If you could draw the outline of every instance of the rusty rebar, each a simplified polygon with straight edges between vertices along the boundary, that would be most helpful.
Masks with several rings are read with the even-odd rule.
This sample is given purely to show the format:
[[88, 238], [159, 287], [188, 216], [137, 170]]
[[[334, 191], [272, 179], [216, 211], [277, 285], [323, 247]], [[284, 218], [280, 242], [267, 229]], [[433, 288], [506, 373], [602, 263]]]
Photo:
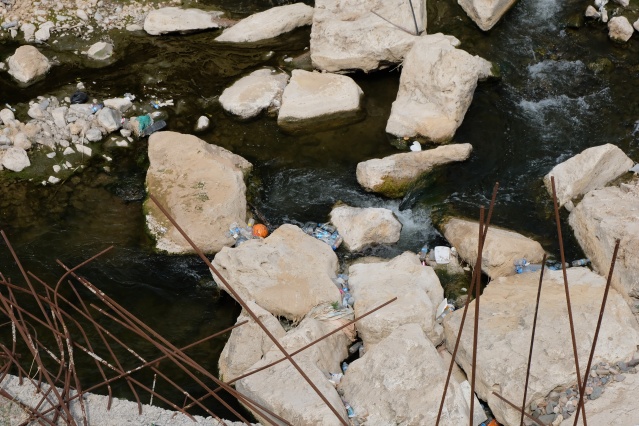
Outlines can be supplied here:
[[579, 409], [583, 408], [585, 412], [584, 402], [585, 398], [583, 396], [585, 393], [585, 389], [589, 372], [591, 368], [592, 363], [602, 322], [611, 282], [620, 244], [620, 240], [617, 239], [615, 245], [611, 262], [611, 264], [602, 301], [598, 320], [593, 339], [593, 341], [582, 385], [579, 391], [580, 397], [575, 415], [574, 426], [576, 426], [579, 418]]
[[[514, 404], [504, 397], [498, 393], [493, 391], [492, 394], [496, 396], [516, 410], [521, 411], [522, 409]], [[541, 421], [537, 418], [535, 418], [529, 414], [525, 412], [525, 416], [540, 426], [547, 426], [546, 424]]]
[[419, 34], [419, 29], [416, 18], [414, 8], [412, 2], [412, 0], [409, 0], [409, 5], [411, 10], [412, 16], [414, 22], [415, 28], [415, 35], [418, 36]]
[[[472, 275], [470, 288], [465, 303], [462, 317], [455, 345], [449, 367], [446, 379], [436, 422], [436, 426], [438, 426], [442, 415], [446, 395], [453, 369], [457, 352], [459, 347], [469, 305], [471, 295], [472, 295], [476, 279], [476, 274], [481, 274], [481, 265], [475, 265]], [[494, 186], [492, 195], [485, 226], [479, 242], [483, 251], [483, 245], [487, 237], [487, 234], [493, 211], [499, 186], [497, 181]]]
[[546, 260], [547, 255], [544, 253], [540, 275], [537, 295], [534, 315], [532, 327], [531, 340], [528, 359], [522, 404], [521, 409], [520, 426], [524, 426], [524, 420], [528, 386], [533, 350], [536, 329], [540, 299], [541, 292]]
[[191, 246], [205, 263], [215, 274], [233, 296], [236, 301], [241, 305], [266, 334], [269, 338], [284, 355], [322, 400], [344, 426], [348, 426], [347, 422], [332, 404], [328, 400], [281, 344], [277, 338], [273, 335], [241, 297], [228, 282], [211, 263], [201, 250], [191, 239], [154, 195], [149, 192], [149, 197]]
[[[579, 389], [582, 389], [582, 383], [579, 365], [578, 354], [575, 334], [571, 303], [566, 268], [565, 254], [564, 250], [559, 209], [556, 191], [554, 176], [551, 176], [551, 182], [555, 217], [556, 221], [562, 268], [564, 285], [571, 336], [578, 386]], [[587, 420], [585, 410], [582, 404], [583, 418], [584, 426], [587, 426]], [[583, 399], [583, 394], [579, 394], [579, 398]]]
[[[470, 426], [474, 426], [474, 395], [476, 379], [477, 350], [480, 306], [481, 282], [481, 274], [476, 274], [475, 293], [475, 303], [474, 322], [473, 339], [472, 362], [471, 390], [470, 391], [470, 411], [469, 418]], [[483, 205], [480, 209], [478, 245], [478, 251], [476, 264], [481, 266], [482, 262], [483, 241], [484, 214], [485, 214]]]

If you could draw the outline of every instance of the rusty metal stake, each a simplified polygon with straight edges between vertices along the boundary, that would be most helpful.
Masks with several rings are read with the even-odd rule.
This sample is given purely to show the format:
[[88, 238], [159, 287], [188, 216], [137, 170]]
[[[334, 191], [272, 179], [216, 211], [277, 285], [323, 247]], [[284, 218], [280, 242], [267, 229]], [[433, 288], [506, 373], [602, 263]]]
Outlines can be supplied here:
[[590, 352], [586, 370], [582, 385], [579, 391], [580, 397], [577, 409], [575, 415], [574, 426], [576, 426], [579, 418], [579, 409], [582, 408], [585, 410], [584, 403], [585, 398], [583, 397], [587, 381], [595, 351], [601, 325], [607, 300], [617, 256], [620, 243], [620, 240], [616, 240], [615, 248], [614, 249], [610, 268], [604, 293], [599, 315], [598, 321], [593, 339], [592, 347]]
[[[560, 252], [564, 284], [569, 321], [571, 336], [578, 386], [581, 391], [582, 388], [582, 383], [580, 370], [579, 366], [578, 355], [574, 326], [569, 288], [567, 277], [565, 256], [558, 203], [555, 184], [554, 176], [551, 176], [551, 182], [553, 197], [553, 201], [558, 237], [560, 248]], [[584, 426], [587, 426], [587, 422], [585, 410], [582, 404]], [[579, 398], [583, 399], [583, 394], [579, 394]]]
[[545, 252], [542, 261], [542, 268], [540, 274], [534, 317], [532, 327], [531, 339], [526, 375], [525, 383], [524, 388], [524, 392], [521, 409], [520, 426], [524, 426], [524, 420], [528, 386], [534, 342], [535, 335], [539, 308], [542, 285], [546, 261], [546, 254]]
[[[471, 389], [470, 394], [470, 408], [469, 421], [470, 426], [474, 426], [474, 395], [476, 379], [477, 350], [479, 321], [481, 285], [481, 274], [476, 274], [475, 291], [475, 304], [474, 321], [473, 340], [472, 363]], [[476, 264], [481, 268], [482, 260], [483, 243], [482, 242], [484, 222], [484, 209], [483, 205], [480, 209], [479, 227], [478, 246], [478, 252]]]

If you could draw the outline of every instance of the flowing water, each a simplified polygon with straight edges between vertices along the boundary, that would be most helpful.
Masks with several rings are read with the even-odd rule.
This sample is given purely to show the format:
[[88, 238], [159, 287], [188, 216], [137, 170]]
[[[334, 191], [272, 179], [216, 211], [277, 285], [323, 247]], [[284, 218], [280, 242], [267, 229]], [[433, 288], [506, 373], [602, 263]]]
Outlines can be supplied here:
[[[83, 81], [91, 97], [100, 99], [130, 92], [141, 98], [175, 99], [176, 106], [167, 108], [169, 130], [189, 133], [200, 114], [211, 116], [212, 128], [198, 136], [248, 158], [255, 166], [249, 187], [253, 203], [273, 224], [325, 221], [334, 203], [392, 208], [404, 226], [399, 244], [369, 250], [365, 253], [387, 257], [444, 241], [432, 223], [448, 213], [476, 218], [479, 206], [488, 204], [492, 186], [499, 180], [500, 188], [493, 223], [533, 236], [551, 253], [558, 254], [551, 202], [540, 180], [553, 166], [588, 147], [609, 143], [617, 145], [636, 161], [639, 157], [636, 137], [638, 117], [636, 79], [639, 73], [638, 42], [634, 39], [624, 46], [609, 42], [604, 24], [591, 22], [574, 29], [567, 25], [588, 6], [586, 1], [520, 0], [490, 33], [481, 33], [456, 4], [447, 0], [429, 0], [429, 33], [442, 32], [458, 36], [464, 49], [499, 64], [501, 79], [480, 84], [454, 142], [472, 144], [475, 149], [469, 162], [449, 165], [419, 184], [401, 200], [390, 200], [362, 191], [355, 178], [355, 166], [360, 161], [399, 152], [383, 129], [398, 87], [399, 69], [352, 76], [365, 92], [366, 120], [332, 131], [292, 136], [280, 132], [272, 116], [241, 122], [225, 114], [215, 99], [236, 79], [261, 66], [286, 67], [285, 56], [298, 56], [308, 47], [309, 29], [302, 29], [268, 42], [242, 46], [214, 43], [215, 32], [181, 36], [151, 37], [141, 34], [111, 33], [118, 54], [110, 64], [98, 69], [73, 52], [86, 47], [69, 36], [41, 50], [59, 61], [45, 80], [25, 89], [16, 88], [5, 73], [0, 74], [0, 100], [18, 107], [18, 118], [26, 119], [26, 103], [39, 95], [70, 95], [77, 81]], [[116, 249], [82, 271], [98, 286], [176, 344], [184, 345], [233, 324], [240, 309], [231, 299], [215, 290], [205, 267], [193, 256], [172, 257], [156, 254], [145, 232], [142, 211], [145, 171], [148, 164], [144, 139], [128, 149], [96, 145], [95, 149], [114, 158], [109, 165], [99, 154], [87, 162], [87, 168], [56, 187], [42, 187], [34, 181], [15, 180], [6, 171], [0, 181], [0, 227], [6, 231], [28, 269], [52, 282], [61, 274], [53, 259], [58, 258], [69, 264], [76, 264], [112, 244]], [[260, 0], [206, 0], [192, 5], [225, 9], [238, 17], [288, 2]], [[197, 350], [213, 372], [225, 338], [219, 338]], [[20, 277], [5, 248], [0, 249], [1, 270], [18, 282]], [[582, 255], [563, 219], [568, 259]], [[0, 59], [9, 55], [19, 44], [7, 41], [0, 43]]]

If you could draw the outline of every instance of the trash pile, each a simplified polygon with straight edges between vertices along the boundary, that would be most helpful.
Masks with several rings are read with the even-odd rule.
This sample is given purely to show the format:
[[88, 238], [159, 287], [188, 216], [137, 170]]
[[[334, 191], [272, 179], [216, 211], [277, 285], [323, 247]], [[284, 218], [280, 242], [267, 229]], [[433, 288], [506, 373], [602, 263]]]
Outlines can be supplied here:
[[[542, 264], [532, 264], [528, 262], [526, 258], [522, 258], [518, 259], [515, 259], [513, 263], [516, 274], [519, 274], [531, 272], [539, 272], [542, 268]], [[565, 265], [566, 268], [573, 267], [577, 267], [586, 266], [590, 263], [590, 259], [586, 258], [576, 260], [570, 263], [566, 262]], [[546, 263], [545, 267], [550, 270], [556, 271], [557, 270], [562, 270], [562, 262], [557, 262], [550, 261]]]
[[451, 261], [451, 257], [457, 258], [457, 252], [455, 248], [456, 247], [437, 246], [430, 250], [426, 244], [420, 249], [419, 256], [422, 265], [429, 265], [433, 263], [440, 264], [449, 264]]
[[350, 292], [348, 285], [348, 275], [344, 274], [339, 274], [333, 281], [339, 290], [342, 297], [342, 306], [345, 308], [354, 306], [355, 301], [353, 297]]
[[449, 313], [454, 311], [455, 309], [454, 305], [447, 302], [449, 301], [445, 297], [439, 305], [436, 312], [436, 321], [441, 324], [445, 316]]
[[256, 224], [254, 219], [250, 218], [246, 227], [240, 227], [236, 222], [232, 223], [226, 235], [235, 239], [235, 243], [232, 247], [237, 247], [243, 243], [251, 239], [256, 239], [265, 238], [269, 233], [268, 229], [265, 225], [261, 224]]
[[321, 223], [307, 222], [302, 229], [305, 233], [314, 237], [319, 240], [324, 242], [330, 246], [333, 250], [337, 250], [341, 244], [343, 240], [336, 228], [328, 223]]

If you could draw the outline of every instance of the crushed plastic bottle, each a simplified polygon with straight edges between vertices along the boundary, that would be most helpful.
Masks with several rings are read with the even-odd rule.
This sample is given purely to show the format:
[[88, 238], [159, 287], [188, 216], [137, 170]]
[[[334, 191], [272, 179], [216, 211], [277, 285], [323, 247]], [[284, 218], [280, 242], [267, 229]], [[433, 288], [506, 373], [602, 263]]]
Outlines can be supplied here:
[[354, 353], [359, 351], [360, 347], [364, 346], [363, 345], [363, 342], [359, 341], [350, 346], [348, 350], [350, 354], [354, 354]]
[[419, 260], [424, 264], [428, 256], [428, 252], [429, 250], [427, 245], [425, 245], [420, 249], [419, 256]]
[[320, 223], [316, 224], [312, 223], [306, 223], [302, 229], [306, 233], [324, 242], [330, 246], [333, 250], [337, 250], [343, 241], [342, 237], [339, 234], [335, 227], [327, 223]]
[[539, 264], [528, 264], [522, 267], [517, 267], [516, 271], [518, 275], [519, 274], [531, 272], [536, 272], [540, 271], [543, 267], [543, 265]]
[[515, 259], [513, 262], [515, 269], [516, 274], [520, 274], [524, 272], [524, 268], [530, 263], [525, 259], [527, 258], [518, 258], [520, 259]]
[[347, 403], [344, 403], [345, 407], [346, 408], [348, 417], [351, 418], [355, 417], [355, 413], [353, 408]]
[[590, 263], [590, 259], [586, 258], [582, 258], [584, 259], [579, 259], [572, 262], [571, 265], [574, 267], [585, 266], [589, 264]]
[[345, 374], [348, 368], [348, 364], [345, 360], [341, 365], [342, 372]]

